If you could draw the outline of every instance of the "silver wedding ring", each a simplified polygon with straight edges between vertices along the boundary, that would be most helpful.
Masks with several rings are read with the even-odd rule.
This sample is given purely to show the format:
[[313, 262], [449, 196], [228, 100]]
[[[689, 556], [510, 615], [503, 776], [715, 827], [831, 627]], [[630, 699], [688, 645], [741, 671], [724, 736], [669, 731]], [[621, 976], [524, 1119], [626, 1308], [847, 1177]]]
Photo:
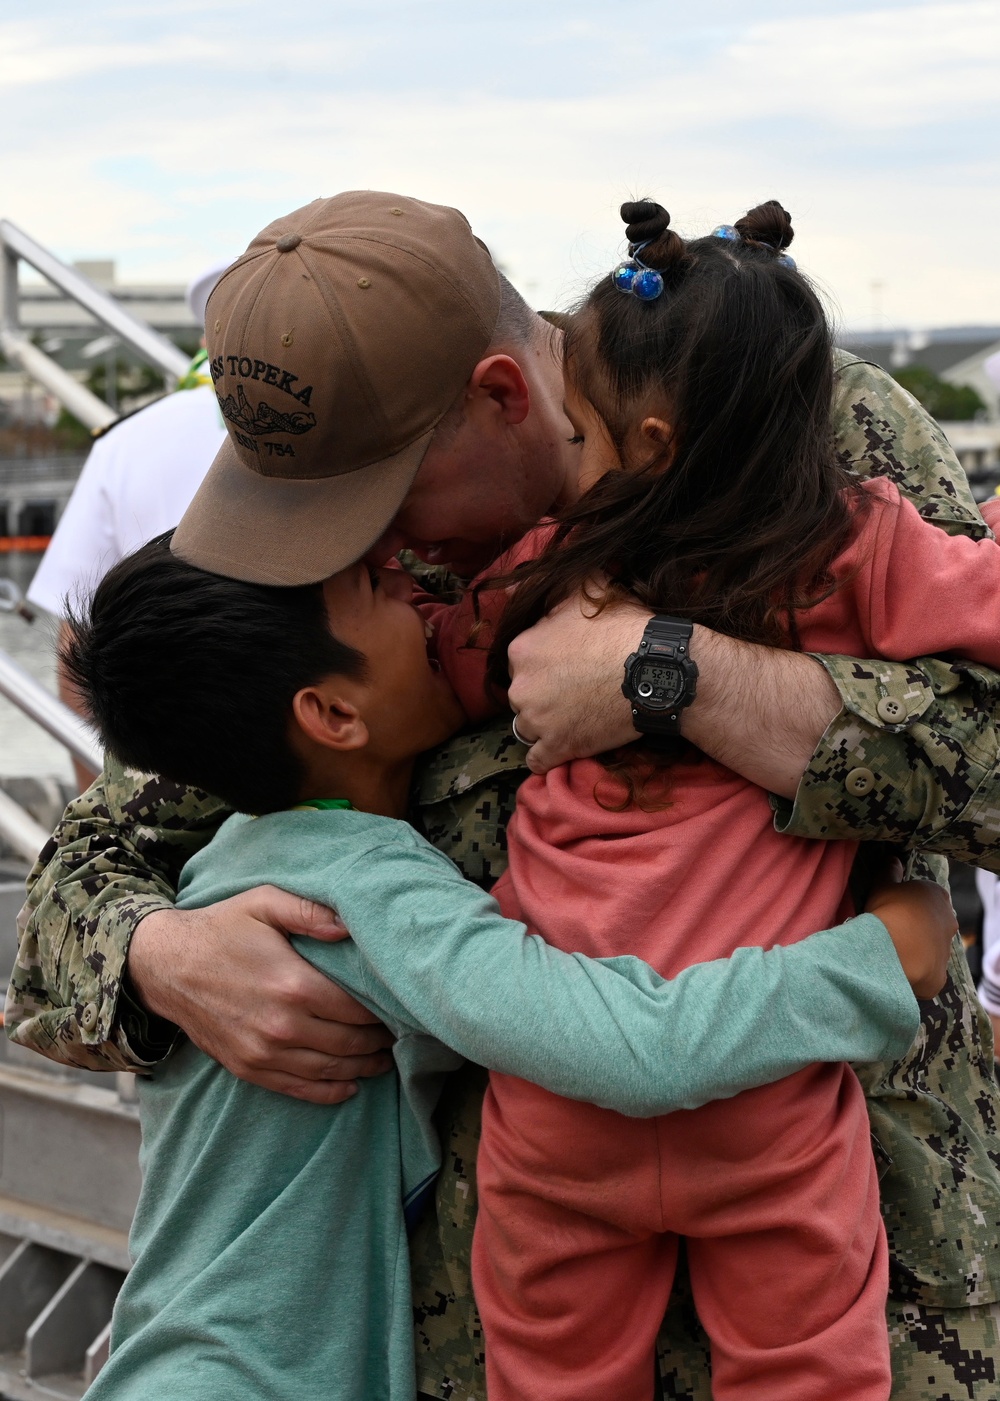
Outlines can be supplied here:
[[523, 744], [530, 747], [533, 742], [522, 735], [518, 728], [517, 721], [518, 717], [515, 713], [511, 723], [511, 727], [514, 737]]

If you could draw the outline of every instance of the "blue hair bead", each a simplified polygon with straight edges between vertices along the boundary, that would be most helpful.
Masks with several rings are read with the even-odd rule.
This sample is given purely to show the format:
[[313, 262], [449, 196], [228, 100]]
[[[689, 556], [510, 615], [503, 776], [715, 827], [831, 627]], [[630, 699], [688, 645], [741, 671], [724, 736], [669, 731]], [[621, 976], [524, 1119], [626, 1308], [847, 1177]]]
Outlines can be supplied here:
[[778, 262], [792, 270], [796, 270], [797, 266], [796, 262], [790, 255], [783, 253], [778, 257]]
[[644, 267], [634, 274], [631, 290], [638, 299], [645, 301], [653, 301], [662, 294], [664, 287], [663, 279], [659, 271], [648, 267]]
[[727, 225], [720, 225], [713, 230], [710, 236], [713, 237], [733, 241], [741, 241], [741, 235], [735, 227]]
[[635, 279], [640, 269], [638, 264], [632, 259], [626, 259], [616, 266], [611, 275], [614, 285], [621, 293], [632, 293]]

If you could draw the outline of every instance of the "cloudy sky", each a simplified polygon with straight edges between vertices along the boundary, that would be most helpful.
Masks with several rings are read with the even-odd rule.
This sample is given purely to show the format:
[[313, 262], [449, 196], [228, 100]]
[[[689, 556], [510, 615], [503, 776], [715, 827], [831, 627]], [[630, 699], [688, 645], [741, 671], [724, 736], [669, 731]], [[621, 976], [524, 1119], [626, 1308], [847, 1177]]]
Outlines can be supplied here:
[[536, 306], [566, 306], [615, 258], [622, 238], [615, 211], [622, 199], [651, 192], [667, 206], [681, 232], [702, 233], [764, 198], [778, 197], [795, 215], [798, 263], [820, 283], [842, 325], [1000, 324], [1000, 0], [717, 0], [698, 6], [663, 0], [351, 0], [129, 0], [37, 0], [29, 6], [0, 5], [0, 211], [65, 258], [116, 256], [123, 280], [184, 280], [209, 261], [236, 253], [272, 217], [338, 188], [378, 187], [458, 205]]

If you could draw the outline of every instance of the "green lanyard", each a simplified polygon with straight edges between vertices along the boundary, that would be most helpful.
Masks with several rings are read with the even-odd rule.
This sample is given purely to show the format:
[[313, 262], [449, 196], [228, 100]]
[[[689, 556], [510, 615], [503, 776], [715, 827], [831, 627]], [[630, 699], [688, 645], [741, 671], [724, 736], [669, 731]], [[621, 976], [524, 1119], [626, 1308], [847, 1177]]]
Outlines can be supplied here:
[[208, 367], [208, 352], [203, 346], [193, 358], [184, 374], [178, 381], [176, 386], [179, 391], [209, 385], [213, 383]]
[[320, 799], [308, 800], [296, 805], [292, 810], [304, 810], [308, 809], [323, 810], [351, 810], [353, 806], [349, 800], [340, 798], [326, 799]]

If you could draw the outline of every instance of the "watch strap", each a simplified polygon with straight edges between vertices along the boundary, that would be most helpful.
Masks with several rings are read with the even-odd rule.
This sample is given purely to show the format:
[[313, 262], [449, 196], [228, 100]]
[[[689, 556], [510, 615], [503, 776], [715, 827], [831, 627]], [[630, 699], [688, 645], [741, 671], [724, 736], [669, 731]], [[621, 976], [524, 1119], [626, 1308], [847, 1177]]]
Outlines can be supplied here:
[[647, 624], [638, 649], [639, 656], [661, 655], [680, 660], [687, 657], [693, 629], [691, 622], [662, 614], [658, 614], [652, 617]]

